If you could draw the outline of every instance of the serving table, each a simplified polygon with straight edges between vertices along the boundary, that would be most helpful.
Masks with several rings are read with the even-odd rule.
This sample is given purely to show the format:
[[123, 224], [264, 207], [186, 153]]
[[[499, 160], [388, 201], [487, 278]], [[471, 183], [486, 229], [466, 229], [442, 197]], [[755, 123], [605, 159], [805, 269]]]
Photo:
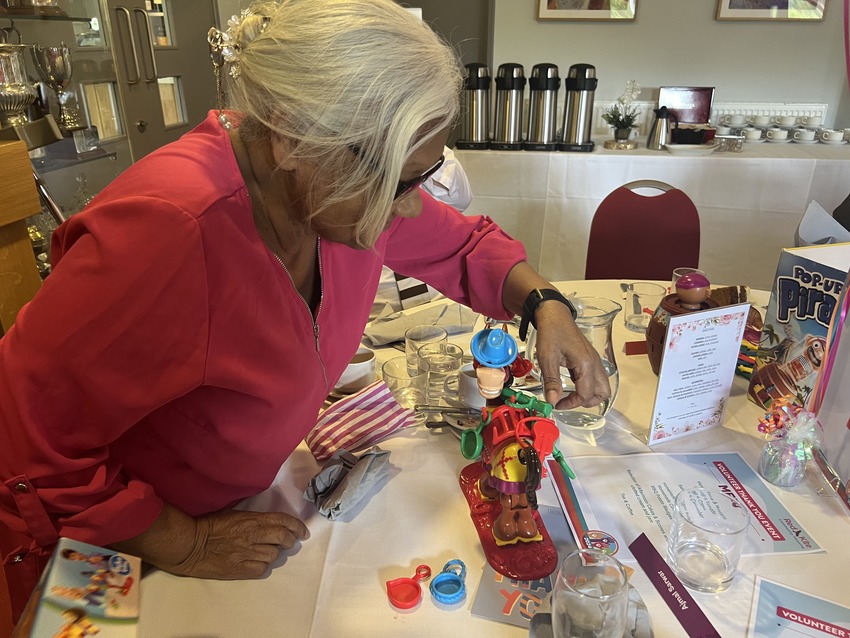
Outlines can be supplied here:
[[[155, 571], [143, 578], [139, 637], [175, 637], [312, 636], [323, 638], [338, 636], [407, 636], [520, 637], [528, 634], [524, 629], [474, 616], [470, 612], [485, 560], [456, 477], [468, 461], [461, 456], [458, 440], [447, 431], [413, 427], [384, 440], [379, 446], [391, 451], [389, 477], [357, 507], [334, 522], [324, 519], [302, 496], [305, 485], [320, 468], [303, 443], [284, 464], [270, 489], [240, 505], [245, 509], [287, 511], [304, 519], [312, 537], [286, 553], [264, 579], [253, 581], [212, 581], [178, 577]], [[732, 588], [718, 595], [693, 594], [723, 638], [744, 637], [756, 574], [835, 601], [850, 604], [850, 591], [847, 587], [847, 540], [850, 536], [850, 521], [837, 498], [811, 475], [795, 489], [770, 489], [807, 528], [825, 553], [744, 557]], [[724, 425], [655, 447], [656, 452], [737, 452], [755, 468], [764, 442], [755, 428], [762, 411], [746, 399], [746, 380], [736, 377]], [[638, 450], [651, 452], [638, 441], [646, 440], [656, 381], [645, 355], [625, 356], [624, 342], [641, 340], [643, 336], [625, 329], [621, 315], [615, 319], [613, 341], [620, 373], [620, 389], [614, 407], [618, 423], [634, 435]], [[415, 608], [403, 612], [389, 605], [384, 582], [413, 575], [418, 564], [426, 563], [435, 575], [446, 562], [457, 557], [466, 563], [468, 596], [464, 602], [449, 608], [435, 604], [423, 582], [423, 601]], [[682, 628], [638, 567], [631, 579], [649, 609], [655, 637], [681, 638]], [[566, 281], [557, 283], [562, 292], [622, 299], [618, 281]], [[603, 430], [596, 447], [563, 434], [558, 446], [566, 455], [605, 454]], [[379, 350], [379, 361], [400, 354], [390, 347]], [[472, 332], [451, 339], [467, 346]], [[765, 304], [767, 295], [756, 295], [756, 303]]]
[[[725, 152], [701, 156], [675, 156], [666, 151], [647, 150], [642, 139], [639, 149], [624, 151], [603, 149], [601, 138], [592, 153], [546, 152], [455, 151], [469, 179], [473, 195], [467, 214], [487, 214], [526, 246], [530, 263], [551, 281], [583, 278], [590, 225], [596, 208], [608, 193], [628, 182], [646, 179], [660, 180], [684, 191], [694, 201], [701, 219], [700, 266], [712, 281], [731, 281], [769, 290], [781, 248], [794, 246], [794, 232], [810, 201], [817, 200], [829, 213], [850, 194], [850, 144], [746, 143], [743, 153]], [[655, 228], [646, 232], [663, 232]]]

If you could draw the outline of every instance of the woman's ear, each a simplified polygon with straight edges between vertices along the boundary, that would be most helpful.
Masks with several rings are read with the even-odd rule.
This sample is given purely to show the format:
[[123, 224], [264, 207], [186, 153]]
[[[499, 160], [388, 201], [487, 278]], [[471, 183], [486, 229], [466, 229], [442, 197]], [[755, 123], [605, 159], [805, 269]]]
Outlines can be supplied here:
[[295, 148], [295, 143], [291, 138], [272, 133], [270, 144], [274, 165], [279, 170], [291, 171], [297, 169], [298, 163], [292, 155]]

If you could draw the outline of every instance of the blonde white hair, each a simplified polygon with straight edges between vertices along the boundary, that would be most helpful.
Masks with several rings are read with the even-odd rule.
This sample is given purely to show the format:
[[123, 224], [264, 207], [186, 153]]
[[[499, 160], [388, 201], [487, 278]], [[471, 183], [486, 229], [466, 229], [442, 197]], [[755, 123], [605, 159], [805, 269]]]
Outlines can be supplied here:
[[357, 197], [364, 198], [364, 212], [355, 227], [355, 240], [361, 247], [372, 247], [386, 224], [398, 181], [411, 154], [440, 130], [450, 127], [457, 113], [462, 74], [456, 55], [427, 25], [391, 0], [284, 0], [280, 2], [255, 2], [229, 33], [238, 49], [238, 77], [225, 74], [227, 106], [243, 114], [242, 131], [246, 137], [278, 134], [293, 140], [293, 157], [314, 161], [317, 166], [308, 202], [311, 219], [338, 202]]

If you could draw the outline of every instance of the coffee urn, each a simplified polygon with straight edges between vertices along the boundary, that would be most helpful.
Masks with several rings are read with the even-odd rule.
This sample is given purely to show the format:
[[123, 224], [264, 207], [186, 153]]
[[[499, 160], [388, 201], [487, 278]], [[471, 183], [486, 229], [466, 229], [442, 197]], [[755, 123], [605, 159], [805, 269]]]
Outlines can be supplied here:
[[489, 148], [497, 150], [523, 150], [522, 133], [524, 89], [526, 82], [522, 65], [514, 63], [506, 63], [499, 66], [496, 79], [495, 115], [494, 136]]
[[455, 146], [460, 149], [476, 150], [489, 148], [490, 120], [490, 96], [491, 76], [487, 66], [480, 63], [470, 63], [465, 65], [466, 73], [464, 96], [464, 110], [461, 123], [461, 138], [455, 142]]
[[570, 67], [568, 74], [564, 81], [565, 95], [565, 103], [563, 133], [563, 137], [558, 146], [559, 151], [571, 151], [588, 152], [593, 150], [594, 144], [591, 139], [594, 94], [597, 85], [596, 70], [594, 66], [587, 64], [575, 64]]
[[551, 151], [556, 150], [557, 111], [557, 97], [561, 82], [556, 64], [542, 63], [534, 66], [529, 79], [530, 98], [529, 103], [529, 120], [528, 131], [524, 145], [524, 150], [537, 151]]

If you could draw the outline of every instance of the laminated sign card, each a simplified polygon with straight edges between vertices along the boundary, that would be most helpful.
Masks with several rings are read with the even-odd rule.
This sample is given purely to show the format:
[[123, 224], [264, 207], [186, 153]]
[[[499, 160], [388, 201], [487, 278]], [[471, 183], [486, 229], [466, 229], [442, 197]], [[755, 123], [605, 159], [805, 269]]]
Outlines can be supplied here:
[[750, 304], [740, 304], [670, 317], [651, 422], [648, 444], [650, 445], [721, 424], [733, 379]]

